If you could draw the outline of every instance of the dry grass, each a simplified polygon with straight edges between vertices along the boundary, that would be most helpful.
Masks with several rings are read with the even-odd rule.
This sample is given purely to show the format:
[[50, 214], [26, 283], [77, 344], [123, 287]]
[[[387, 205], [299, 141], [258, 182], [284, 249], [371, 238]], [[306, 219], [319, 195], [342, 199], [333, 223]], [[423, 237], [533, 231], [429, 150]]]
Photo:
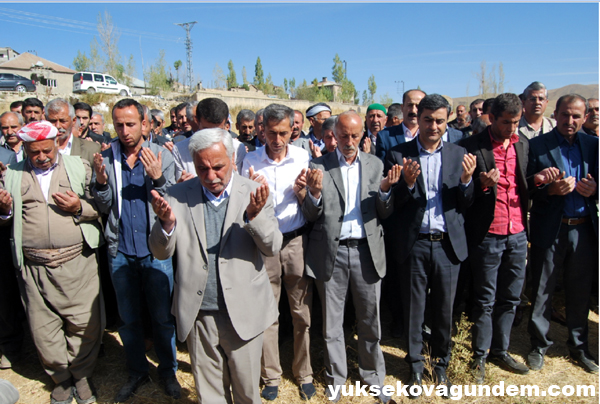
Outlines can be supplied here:
[[[544, 390], [551, 385], [561, 386], [584, 384], [594, 386], [598, 395], [598, 376], [588, 374], [568, 359], [568, 351], [565, 343], [567, 336], [566, 328], [552, 322], [550, 336], [557, 342], [548, 352], [543, 370], [524, 376], [516, 375], [505, 371], [492, 364], [486, 366], [487, 375], [486, 382], [491, 386], [504, 381], [505, 385], [537, 384]], [[9, 380], [19, 389], [21, 396], [19, 403], [33, 404], [46, 403], [54, 383], [42, 370], [30, 338], [27, 338], [25, 347], [26, 357], [11, 370], [0, 370], [0, 378]], [[94, 378], [99, 395], [99, 403], [109, 403], [127, 377], [122, 347], [117, 332], [107, 332], [104, 337], [106, 356], [99, 359]], [[156, 381], [156, 357], [153, 350], [148, 355], [151, 362], [151, 375], [153, 382], [143, 386], [129, 402], [139, 404], [196, 403], [197, 399], [188, 355], [184, 344], [178, 344], [179, 369], [177, 376], [183, 388], [182, 400], [175, 401], [164, 395], [162, 388]], [[464, 317], [455, 331], [453, 354], [448, 373], [453, 384], [469, 384], [473, 383], [468, 371], [471, 357], [470, 324]], [[404, 360], [406, 349], [405, 341], [393, 338], [388, 334], [389, 322], [386, 314], [383, 321], [384, 334], [381, 342], [387, 368], [386, 384], [396, 385], [397, 381], [406, 382], [409, 376], [409, 369]], [[277, 403], [303, 403], [290, 371], [293, 345], [291, 338], [286, 337], [281, 342], [282, 363], [284, 374]], [[461, 403], [598, 403], [598, 397], [506, 397], [463, 397]], [[312, 335], [311, 353], [317, 394], [310, 402], [314, 404], [324, 404], [328, 402], [325, 395], [322, 339], [319, 330], [313, 329]], [[526, 319], [519, 326], [513, 329], [510, 352], [518, 361], [524, 361], [529, 349]], [[354, 384], [359, 380], [356, 347], [356, 336], [349, 331], [346, 335], [348, 357], [349, 379], [348, 384]], [[590, 331], [590, 346], [593, 354], [598, 355], [598, 315], [592, 312], [589, 319]], [[339, 404], [354, 403], [373, 403], [372, 397], [342, 397]], [[438, 397], [422, 397], [417, 403], [438, 403], [447, 402]], [[409, 399], [405, 397], [394, 397], [398, 403], [408, 403]]]

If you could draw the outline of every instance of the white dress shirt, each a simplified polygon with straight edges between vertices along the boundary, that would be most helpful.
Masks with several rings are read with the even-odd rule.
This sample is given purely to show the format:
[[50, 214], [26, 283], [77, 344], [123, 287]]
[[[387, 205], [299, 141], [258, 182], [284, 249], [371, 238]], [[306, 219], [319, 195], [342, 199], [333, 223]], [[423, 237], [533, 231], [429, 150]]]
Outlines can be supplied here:
[[71, 155], [71, 151], [73, 142], [73, 136], [72, 134], [70, 135], [65, 148], [63, 149], [59, 149], [59, 152], [63, 155]]
[[269, 185], [270, 192], [273, 199], [275, 215], [278, 221], [280, 231], [283, 233], [291, 232], [303, 226], [306, 222], [295, 194], [293, 188], [296, 179], [302, 170], [308, 167], [310, 157], [307, 151], [299, 147], [292, 145], [287, 145], [286, 155], [280, 162], [276, 162], [270, 159], [267, 153], [268, 146], [256, 149], [256, 150], [247, 154], [244, 159], [241, 173], [244, 177], [249, 178], [249, 170], [251, 166], [255, 174], [259, 174], [265, 177]]
[[402, 122], [402, 126], [405, 139], [405, 142], [409, 142], [413, 140], [419, 133], [419, 129], [416, 130], [416, 133], [413, 134], [410, 129], [408, 129]]

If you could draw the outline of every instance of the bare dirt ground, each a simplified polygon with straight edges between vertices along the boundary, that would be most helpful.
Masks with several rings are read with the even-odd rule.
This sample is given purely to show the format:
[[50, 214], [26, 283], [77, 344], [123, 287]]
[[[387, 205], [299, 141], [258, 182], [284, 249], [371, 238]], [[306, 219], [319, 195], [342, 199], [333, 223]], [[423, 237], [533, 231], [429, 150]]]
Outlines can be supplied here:
[[[594, 386], [596, 396], [592, 397], [561, 396], [555, 397], [462, 397], [461, 403], [599, 403], [599, 376], [587, 373], [569, 359], [566, 345], [567, 333], [566, 327], [553, 322], [551, 326], [551, 338], [556, 342], [547, 353], [545, 367], [540, 372], [531, 372], [527, 375], [516, 375], [505, 371], [492, 364], [486, 366], [487, 375], [486, 384], [492, 386], [499, 384], [529, 385], [537, 384], [542, 392], [553, 384], [562, 388], [567, 385], [589, 385]], [[19, 403], [32, 404], [48, 403], [53, 381], [43, 371], [29, 335], [25, 342], [25, 357], [11, 370], [0, 370], [0, 378], [10, 380], [18, 389], [21, 396]], [[106, 331], [104, 338], [106, 356], [99, 359], [93, 380], [98, 390], [98, 403], [110, 403], [120, 387], [127, 378], [123, 349], [117, 331]], [[173, 400], [163, 394], [162, 387], [157, 383], [156, 366], [156, 357], [152, 349], [148, 354], [151, 364], [150, 374], [153, 382], [142, 387], [128, 403], [147, 404], [159, 404], [176, 403], [189, 404], [198, 402], [187, 351], [184, 344], [178, 344], [179, 370], [176, 375], [182, 386], [182, 398], [178, 401]], [[406, 382], [409, 376], [408, 366], [404, 361], [407, 346], [404, 340], [392, 338], [389, 332], [389, 318], [384, 314], [383, 325], [384, 335], [381, 343], [384, 353], [387, 369], [386, 384], [395, 385], [399, 381]], [[448, 372], [451, 381], [455, 384], [474, 384], [468, 372], [471, 355], [470, 323], [463, 318], [454, 337], [453, 357]], [[281, 340], [281, 352], [284, 375], [276, 403], [302, 403], [291, 374], [292, 342], [290, 336]], [[328, 402], [325, 395], [322, 341], [320, 329], [312, 329], [311, 353], [317, 394], [310, 402], [314, 404], [324, 404]], [[530, 347], [527, 331], [527, 311], [524, 319], [518, 327], [513, 328], [510, 352], [518, 361], [524, 361]], [[356, 336], [351, 332], [346, 332], [349, 374], [348, 384], [354, 384], [359, 380], [356, 350]], [[598, 356], [598, 314], [590, 312], [589, 323], [591, 353]], [[373, 397], [342, 397], [339, 403], [374, 403]], [[410, 402], [433, 403], [449, 402], [437, 397], [422, 397], [418, 400]], [[397, 403], [408, 403], [409, 398], [395, 396]]]

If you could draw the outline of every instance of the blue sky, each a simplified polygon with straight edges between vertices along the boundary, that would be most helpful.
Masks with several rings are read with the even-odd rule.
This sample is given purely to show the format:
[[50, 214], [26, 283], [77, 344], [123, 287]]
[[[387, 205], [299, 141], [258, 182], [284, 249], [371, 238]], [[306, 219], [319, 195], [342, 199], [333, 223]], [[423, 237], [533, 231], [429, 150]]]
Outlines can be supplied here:
[[185, 30], [173, 24], [198, 21], [192, 30], [194, 75], [209, 87], [216, 62], [226, 73], [228, 60], [233, 60], [239, 83], [242, 79], [242, 66], [246, 67], [248, 79], [252, 81], [256, 59], [260, 56], [265, 74], [271, 73], [274, 83], [281, 86], [284, 78], [295, 78], [297, 83], [330, 77], [335, 53], [347, 62], [347, 73], [361, 94], [366, 89], [369, 76], [374, 74], [377, 85], [376, 97], [386, 94], [399, 101], [403, 80], [405, 89], [420, 87], [425, 91], [460, 97], [478, 93], [478, 85], [475, 75], [484, 59], [489, 69], [502, 61], [505, 74], [505, 91], [520, 92], [532, 81], [540, 80], [550, 89], [566, 85], [599, 83], [599, 3], [376, 3], [150, 3], [0, 3], [0, 46], [8, 46], [19, 52], [36, 51], [37, 55], [71, 68], [78, 50], [89, 54], [89, 45], [96, 32], [96, 20], [99, 13], [109, 11], [115, 25], [121, 32], [119, 47], [125, 65], [130, 54], [135, 57], [138, 77], [142, 78], [142, 56], [145, 67], [154, 63], [162, 48], [168, 66], [178, 59], [185, 63]]

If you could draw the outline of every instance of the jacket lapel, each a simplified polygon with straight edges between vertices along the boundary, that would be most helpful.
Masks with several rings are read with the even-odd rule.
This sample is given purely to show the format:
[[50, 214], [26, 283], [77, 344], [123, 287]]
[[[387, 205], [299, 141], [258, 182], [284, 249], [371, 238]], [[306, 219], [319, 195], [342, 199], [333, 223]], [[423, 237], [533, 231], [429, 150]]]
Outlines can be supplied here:
[[514, 144], [516, 154], [517, 158], [518, 167], [524, 178], [526, 177], [527, 161], [527, 157], [524, 152], [524, 143], [521, 137], [519, 135], [519, 141]]
[[[201, 184], [197, 178], [188, 181], [188, 188], [186, 194], [188, 207], [200, 245], [202, 253], [206, 261], [208, 255], [206, 249], [207, 244], [206, 237], [206, 233], [204, 217], [204, 198]], [[186, 218], [178, 218], [181, 220], [186, 220]]]
[[[589, 173], [589, 162], [592, 161], [592, 156], [589, 154], [595, 149], [591, 145], [587, 145], [586, 136], [578, 134], [579, 144], [581, 154], [582, 158], [582, 163], [583, 167], [582, 178], [587, 178], [587, 174]], [[581, 181], [581, 178], [578, 178], [577, 181]], [[597, 154], [597, 149], [595, 151]]]
[[554, 164], [558, 167], [561, 172], [565, 171], [563, 163], [559, 145], [556, 136], [557, 132], [555, 128], [548, 137], [548, 141], [546, 143], [547, 148], [548, 146], [549, 153], [551, 157], [554, 161]]
[[489, 134], [489, 131], [485, 131], [485, 135], [481, 137], [480, 142], [480, 148], [485, 167], [487, 172], [496, 167], [495, 161], [492, 144]]
[[[233, 227], [233, 223], [236, 221], [241, 209], [245, 209], [250, 201], [250, 192], [246, 189], [247, 185], [243, 183], [237, 184], [239, 180], [237, 173], [233, 173], [231, 181], [233, 181], [225, 218], [223, 228], [224, 234], [223, 232], [220, 247], [220, 253], [225, 245]], [[247, 200], [243, 195], [247, 194]]]
[[337, 152], [335, 151], [328, 154], [324, 160], [324, 164], [329, 172], [336, 187], [341, 196], [344, 203], [342, 210], [343, 212], [345, 209], [346, 201], [345, 196], [346, 194], [340, 167]]

